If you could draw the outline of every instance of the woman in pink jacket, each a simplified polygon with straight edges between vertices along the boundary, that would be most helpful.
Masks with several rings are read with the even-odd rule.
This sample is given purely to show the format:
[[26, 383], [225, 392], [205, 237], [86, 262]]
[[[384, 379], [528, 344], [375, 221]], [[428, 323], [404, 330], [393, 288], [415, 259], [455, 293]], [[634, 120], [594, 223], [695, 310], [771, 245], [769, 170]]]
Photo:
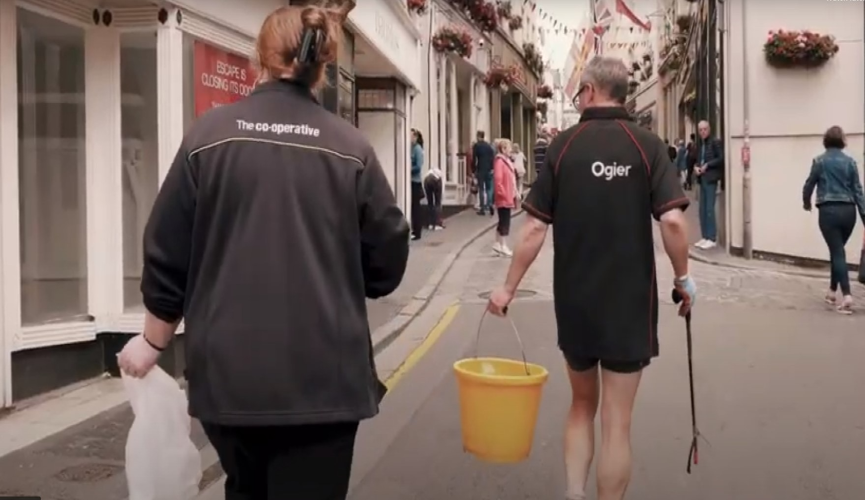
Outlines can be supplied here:
[[512, 256], [512, 251], [507, 247], [506, 238], [509, 234], [512, 210], [516, 207], [518, 199], [515, 167], [510, 159], [511, 149], [511, 141], [504, 139], [499, 139], [496, 143], [497, 154], [494, 160], [493, 168], [494, 186], [494, 202], [498, 215], [498, 222], [496, 234], [496, 241], [492, 249], [499, 255]]

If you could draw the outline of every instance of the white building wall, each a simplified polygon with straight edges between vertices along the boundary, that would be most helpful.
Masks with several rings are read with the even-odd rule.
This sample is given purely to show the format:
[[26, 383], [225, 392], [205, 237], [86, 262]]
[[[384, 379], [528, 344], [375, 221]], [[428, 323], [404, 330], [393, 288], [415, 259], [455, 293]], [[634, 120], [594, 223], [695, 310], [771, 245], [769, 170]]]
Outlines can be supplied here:
[[179, 7], [184, 8], [225, 25], [251, 37], [257, 35], [266, 16], [278, 8], [287, 4], [288, 0], [258, 0], [238, 2], [206, 0], [174, 0], [170, 2]]
[[[865, 57], [863, 50], [865, 4], [858, 2], [801, 2], [793, 9], [779, 9], [771, 2], [746, 2], [742, 0], [729, 0], [727, 48], [725, 66], [736, 70], [728, 72], [726, 81], [727, 135], [725, 142], [729, 184], [728, 195], [730, 238], [733, 247], [743, 247], [743, 171], [740, 152], [743, 145], [746, 95], [749, 107], [752, 186], [752, 225], [754, 250], [824, 260], [828, 260], [828, 253], [817, 226], [817, 210], [809, 213], [802, 210], [801, 189], [810, 169], [812, 158], [822, 153], [822, 134], [832, 125], [841, 126], [847, 134], [849, 154], [858, 160], [861, 173], [865, 146]], [[765, 63], [763, 48], [768, 32], [779, 29], [810, 30], [836, 36], [840, 52], [822, 68], [776, 70]], [[847, 248], [848, 261], [857, 263], [862, 241], [862, 226], [858, 224]]]

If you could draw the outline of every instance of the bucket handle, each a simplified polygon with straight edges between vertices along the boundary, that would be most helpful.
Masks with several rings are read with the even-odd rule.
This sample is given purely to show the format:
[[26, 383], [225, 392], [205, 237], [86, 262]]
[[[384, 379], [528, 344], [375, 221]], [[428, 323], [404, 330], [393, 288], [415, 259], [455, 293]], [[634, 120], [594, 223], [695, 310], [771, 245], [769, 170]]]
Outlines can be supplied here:
[[[527, 362], [523, 343], [513, 320], [508, 316], [504, 316], [510, 324], [519, 345], [522, 359], [524, 364], [525, 370], [527, 376], [531, 375]], [[482, 327], [488, 311], [485, 309], [480, 320], [476, 336], [475, 351], [475, 358], [478, 358], [479, 344]]]

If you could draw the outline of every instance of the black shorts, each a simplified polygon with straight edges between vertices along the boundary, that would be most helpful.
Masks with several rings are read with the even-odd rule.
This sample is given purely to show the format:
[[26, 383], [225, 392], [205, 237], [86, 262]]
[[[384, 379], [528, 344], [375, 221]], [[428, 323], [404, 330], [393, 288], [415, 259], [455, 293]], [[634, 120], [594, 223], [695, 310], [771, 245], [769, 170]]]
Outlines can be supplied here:
[[511, 219], [511, 208], [498, 208], [497, 210], [498, 216], [497, 233], [502, 236], [508, 236], [510, 231]]
[[636, 361], [604, 360], [596, 358], [584, 358], [575, 356], [571, 356], [563, 352], [566, 361], [570, 369], [576, 372], [583, 372], [591, 369], [600, 364], [601, 368], [616, 373], [625, 374], [636, 373], [647, 367], [651, 363], [651, 359], [640, 360]]
[[308, 500], [344, 500], [347, 496], [353, 457], [354, 446], [358, 423], [349, 423], [268, 427], [243, 427], [225, 426], [202, 423], [205, 431], [219, 458], [226, 475], [225, 500], [279, 500], [293, 498]]

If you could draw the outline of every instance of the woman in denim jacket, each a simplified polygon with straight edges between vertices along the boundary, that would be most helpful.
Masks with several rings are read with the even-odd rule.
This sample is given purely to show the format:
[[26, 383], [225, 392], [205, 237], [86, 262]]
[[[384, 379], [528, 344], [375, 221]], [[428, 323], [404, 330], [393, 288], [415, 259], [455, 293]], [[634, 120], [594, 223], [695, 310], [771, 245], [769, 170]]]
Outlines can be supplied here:
[[[831, 272], [830, 288], [826, 296], [827, 303], [837, 306], [838, 313], [851, 314], [853, 301], [851, 294], [849, 275], [845, 251], [845, 246], [855, 226], [857, 209], [861, 218], [865, 223], [865, 198], [857, 166], [855, 160], [842, 151], [847, 145], [842, 128], [833, 125], [824, 135], [823, 144], [827, 151], [813, 160], [811, 170], [803, 189], [803, 204], [805, 210], [810, 211], [812, 207], [811, 201], [813, 192], [816, 186], [817, 194], [816, 205], [819, 211], [819, 227], [830, 252]], [[840, 284], [843, 297], [842, 302], [837, 304], [837, 289]]]

